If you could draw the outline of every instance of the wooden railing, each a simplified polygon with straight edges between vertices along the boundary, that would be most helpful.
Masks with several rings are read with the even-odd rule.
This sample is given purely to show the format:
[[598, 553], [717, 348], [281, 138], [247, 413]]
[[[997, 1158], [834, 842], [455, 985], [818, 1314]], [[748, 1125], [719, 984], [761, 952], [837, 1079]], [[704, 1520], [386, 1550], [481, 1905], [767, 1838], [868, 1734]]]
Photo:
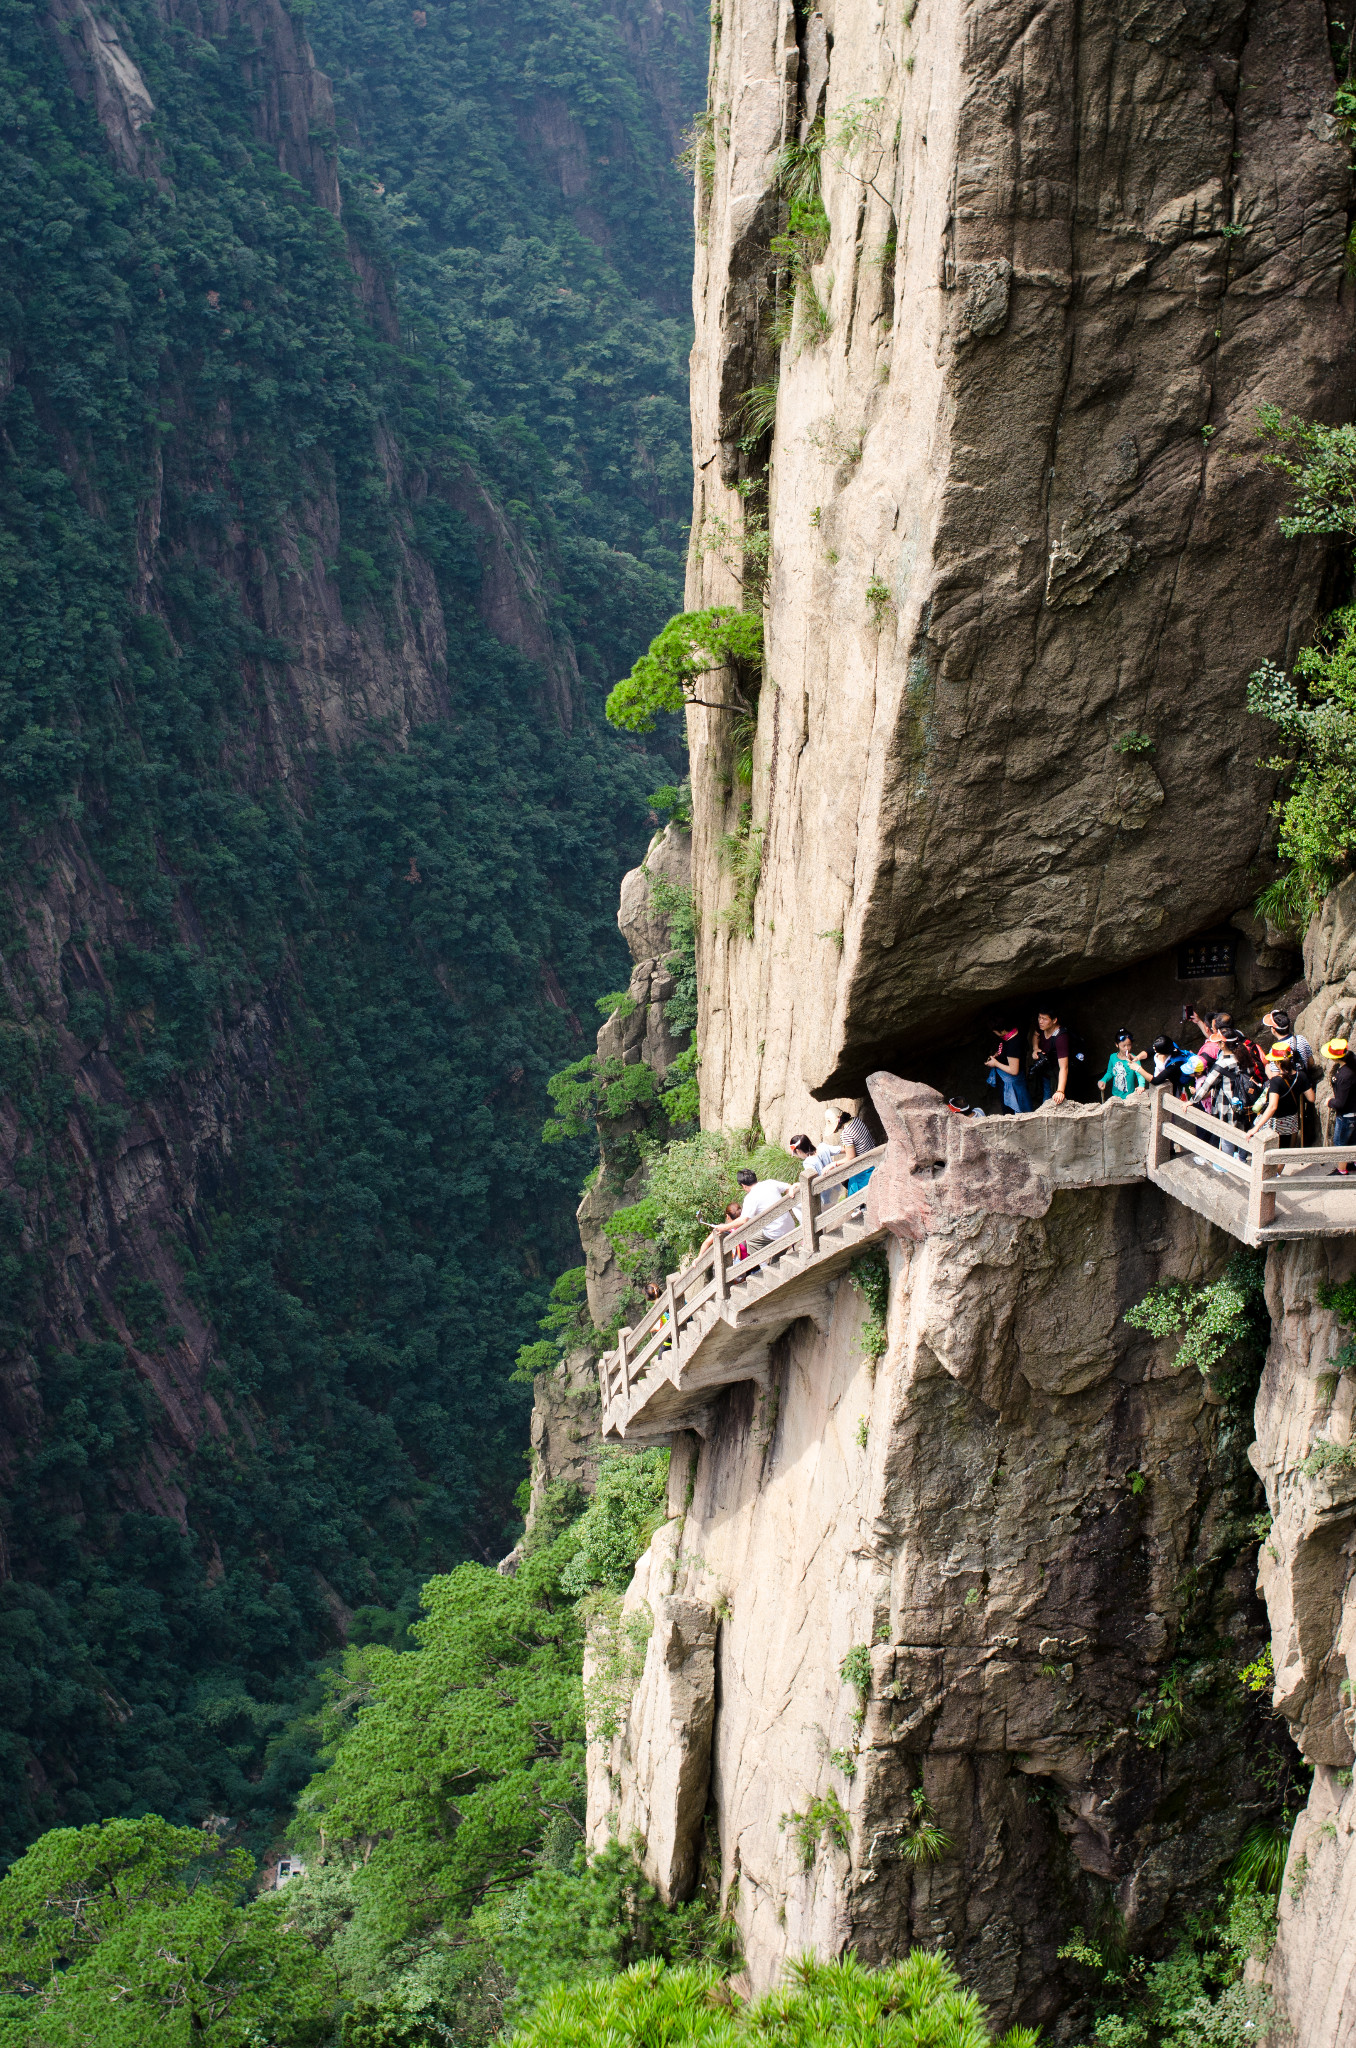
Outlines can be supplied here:
[[[850, 1218], [860, 1214], [867, 1199], [865, 1187], [850, 1195], [842, 1193], [846, 1182], [878, 1165], [887, 1150], [884, 1145], [856, 1158], [842, 1161], [818, 1176], [806, 1173], [790, 1192], [758, 1217], [718, 1225], [705, 1249], [682, 1270], [668, 1276], [663, 1293], [636, 1328], [622, 1327], [617, 1349], [598, 1362], [605, 1417], [618, 1400], [629, 1406], [633, 1389], [658, 1375], [674, 1376], [691, 1326], [711, 1303], [722, 1313], [738, 1302], [754, 1275], [773, 1276], [778, 1263], [794, 1251], [796, 1271], [842, 1233]], [[789, 1215], [793, 1227], [769, 1241], [768, 1229]]]
[[[1175, 1100], [1165, 1086], [1154, 1089], [1148, 1150], [1149, 1174], [1170, 1162], [1174, 1152], [1184, 1152], [1221, 1176], [1244, 1197], [1243, 1228], [1248, 1241], [1255, 1241], [1258, 1233], [1285, 1222], [1287, 1210], [1311, 1219], [1315, 1228], [1356, 1229], [1356, 1174], [1336, 1175], [1335, 1167], [1356, 1167], [1356, 1147], [1312, 1147], [1281, 1150], [1279, 1136], [1269, 1126], [1256, 1133], [1226, 1123], [1195, 1106]], [[1314, 1210], [1315, 1198], [1321, 1198], [1322, 1216]]]

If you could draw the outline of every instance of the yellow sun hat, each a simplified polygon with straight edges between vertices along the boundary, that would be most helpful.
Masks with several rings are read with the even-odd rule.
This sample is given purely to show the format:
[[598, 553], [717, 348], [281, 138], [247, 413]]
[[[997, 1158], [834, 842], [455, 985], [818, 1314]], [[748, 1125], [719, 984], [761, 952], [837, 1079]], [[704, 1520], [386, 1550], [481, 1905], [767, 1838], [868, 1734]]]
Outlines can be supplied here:
[[1322, 1056], [1328, 1060], [1339, 1061], [1344, 1058], [1348, 1051], [1348, 1039], [1337, 1037], [1331, 1040], [1322, 1047]]

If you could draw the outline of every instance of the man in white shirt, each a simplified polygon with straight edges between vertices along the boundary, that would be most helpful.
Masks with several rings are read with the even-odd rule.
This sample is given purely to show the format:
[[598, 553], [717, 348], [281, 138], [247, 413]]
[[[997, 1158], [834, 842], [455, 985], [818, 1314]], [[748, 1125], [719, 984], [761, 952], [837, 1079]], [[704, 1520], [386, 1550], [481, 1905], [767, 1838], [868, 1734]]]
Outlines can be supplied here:
[[[769, 1179], [760, 1181], [750, 1169], [741, 1169], [735, 1177], [744, 1194], [739, 1221], [751, 1220], [767, 1212], [791, 1192], [790, 1185]], [[763, 1242], [771, 1243], [789, 1234], [800, 1221], [798, 1213], [792, 1208], [773, 1220], [761, 1234]]]

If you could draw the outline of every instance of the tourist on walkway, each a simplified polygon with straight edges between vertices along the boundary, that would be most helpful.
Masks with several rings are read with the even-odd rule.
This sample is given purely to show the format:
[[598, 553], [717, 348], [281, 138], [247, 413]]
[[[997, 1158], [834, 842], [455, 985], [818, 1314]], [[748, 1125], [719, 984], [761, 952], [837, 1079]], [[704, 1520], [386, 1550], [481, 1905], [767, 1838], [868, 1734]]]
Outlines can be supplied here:
[[[645, 1287], [645, 1298], [652, 1305], [657, 1303], [664, 1297], [659, 1282], [651, 1280]], [[655, 1330], [662, 1332], [671, 1325], [671, 1317], [666, 1304], [661, 1312], [655, 1325]], [[662, 1351], [666, 1352], [672, 1350], [672, 1334], [671, 1329], [668, 1339], [662, 1346]]]
[[1150, 1077], [1140, 1063], [1147, 1055], [1134, 1053], [1132, 1035], [1128, 1028], [1122, 1027], [1117, 1033], [1106, 1071], [1097, 1084], [1104, 1099], [1108, 1085], [1117, 1099], [1127, 1099], [1150, 1085]]
[[827, 1139], [816, 1148], [807, 1134], [794, 1134], [788, 1142], [788, 1149], [797, 1157], [816, 1175], [828, 1171], [836, 1159], [842, 1156], [842, 1148], [831, 1144]]
[[[842, 1148], [828, 1142], [828, 1138], [816, 1148], [807, 1134], [794, 1134], [789, 1141], [789, 1150], [803, 1162], [803, 1170], [817, 1176], [827, 1171], [842, 1154]], [[839, 1183], [816, 1197], [821, 1212], [843, 1198], [843, 1187]]]
[[1274, 1047], [1266, 1062], [1266, 1101], [1252, 1128], [1254, 1136], [1269, 1125], [1280, 1136], [1283, 1149], [1293, 1147], [1300, 1139], [1303, 1104], [1315, 1102], [1315, 1091], [1304, 1069], [1299, 1071], [1290, 1047]]
[[[739, 1221], [748, 1221], [756, 1218], [773, 1208], [793, 1190], [789, 1184], [770, 1179], [760, 1180], [751, 1169], [740, 1169], [735, 1176], [744, 1193], [739, 1213]], [[800, 1220], [797, 1212], [792, 1209], [773, 1219], [761, 1233], [762, 1241], [769, 1244], [789, 1234]]]
[[1289, 1048], [1297, 1062], [1312, 1075], [1317, 1072], [1317, 1064], [1311, 1044], [1303, 1035], [1293, 1030], [1289, 1013], [1279, 1008], [1265, 1014], [1262, 1025], [1274, 1033], [1276, 1042], [1271, 1049], [1273, 1054], [1285, 1048]]
[[1233, 1055], [1245, 1076], [1259, 1086], [1264, 1078], [1264, 1056], [1254, 1041], [1248, 1038], [1230, 1023], [1222, 1026], [1223, 1031], [1224, 1049]]
[[1203, 1041], [1198, 1054], [1212, 1064], [1222, 1047], [1225, 1027], [1231, 1021], [1225, 1013], [1211, 1013], [1204, 1019], [1194, 1007], [1187, 1006], [1183, 1008], [1182, 1018], [1183, 1028], [1189, 1022], [1202, 1032]]
[[1071, 1054], [1069, 1034], [1060, 1024], [1057, 1014], [1050, 1010], [1042, 1010], [1037, 1016], [1037, 1028], [1033, 1038], [1032, 1078], [1037, 1079], [1042, 1090], [1042, 1101], [1060, 1105], [1067, 1099]]
[[1185, 1066], [1194, 1056], [1165, 1034], [1159, 1034], [1152, 1042], [1153, 1067], [1151, 1081], [1154, 1086], [1168, 1086], [1176, 1091], [1183, 1087]]
[[[1334, 1115], [1332, 1142], [1334, 1146], [1356, 1145], [1356, 1056], [1345, 1037], [1335, 1037], [1322, 1047], [1323, 1058], [1333, 1063], [1330, 1077]], [[1349, 1165], [1340, 1165], [1334, 1171], [1347, 1176], [1354, 1170]]]
[[[835, 1134], [848, 1158], [857, 1159], [875, 1149], [875, 1142], [867, 1125], [860, 1115], [842, 1111], [839, 1116]], [[850, 1196], [865, 1188], [875, 1169], [874, 1164], [861, 1174], [851, 1176], [846, 1185], [845, 1194]]]
[[988, 1086], [1001, 1087], [1003, 1105], [1008, 1112], [1014, 1114], [1030, 1113], [1032, 1106], [1026, 1080], [1022, 1072], [1020, 1031], [1016, 1026], [1005, 1023], [993, 1028], [999, 1044], [984, 1062], [989, 1071]]
[[[1204, 1092], [1210, 1098], [1202, 1104], [1219, 1120], [1243, 1131], [1247, 1127], [1256, 1091], [1255, 1085], [1242, 1068], [1237, 1057], [1226, 1044], [1211, 1070], [1202, 1080], [1193, 1099], [1200, 1100]], [[1247, 1156], [1243, 1149], [1221, 1139], [1220, 1148], [1224, 1154], [1242, 1159]]]

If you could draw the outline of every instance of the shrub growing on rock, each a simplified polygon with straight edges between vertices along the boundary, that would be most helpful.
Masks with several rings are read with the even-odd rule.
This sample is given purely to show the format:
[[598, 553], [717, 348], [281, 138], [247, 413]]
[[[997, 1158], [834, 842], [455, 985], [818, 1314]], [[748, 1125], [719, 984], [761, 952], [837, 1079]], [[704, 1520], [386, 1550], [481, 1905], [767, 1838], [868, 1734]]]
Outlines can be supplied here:
[[[694, 1968], [671, 1969], [658, 1962], [645, 1962], [610, 1980], [560, 1990], [543, 2001], [528, 2024], [514, 2034], [515, 2048], [623, 2048], [623, 2044], [666, 2043], [671, 2048], [733, 2048], [760, 2042], [783, 2048], [820, 2048], [828, 2042], [847, 2048], [992, 2048], [993, 2037], [976, 1996], [962, 1988], [953, 1966], [942, 1955], [916, 1948], [901, 1964], [869, 1971], [852, 1956], [826, 1964], [807, 1958], [790, 1967], [786, 1986], [751, 2004], [742, 2003], [714, 1971]], [[1003, 2037], [1001, 2048], [1034, 2048], [1035, 2034], [1015, 2028]]]

